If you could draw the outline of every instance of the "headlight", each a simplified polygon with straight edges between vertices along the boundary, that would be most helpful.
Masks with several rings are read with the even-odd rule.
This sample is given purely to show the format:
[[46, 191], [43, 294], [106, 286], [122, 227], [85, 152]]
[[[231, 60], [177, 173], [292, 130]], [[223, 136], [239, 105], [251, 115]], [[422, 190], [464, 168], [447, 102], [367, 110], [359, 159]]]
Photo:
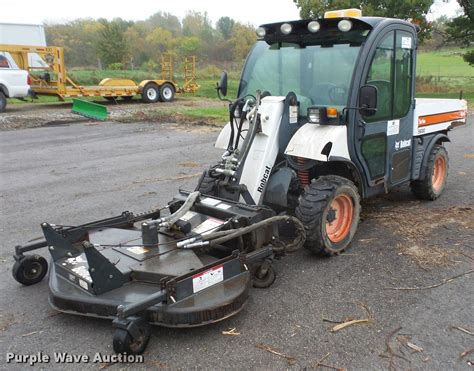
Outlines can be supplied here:
[[309, 107], [308, 110], [308, 114], [307, 114], [309, 122], [312, 123], [319, 123], [320, 121], [320, 108], [318, 107]]
[[313, 21], [309, 22], [307, 27], [308, 29], [311, 33], [315, 33], [319, 31], [320, 29], [320, 23], [317, 21]]
[[283, 23], [280, 28], [281, 32], [286, 35], [290, 34], [292, 30], [292, 25], [288, 23]]
[[259, 38], [263, 38], [266, 34], [266, 31], [264, 27], [258, 27], [256, 31], [256, 33]]
[[338, 26], [339, 30], [343, 32], [347, 32], [351, 30], [352, 26], [352, 22], [349, 20], [344, 19], [338, 22]]

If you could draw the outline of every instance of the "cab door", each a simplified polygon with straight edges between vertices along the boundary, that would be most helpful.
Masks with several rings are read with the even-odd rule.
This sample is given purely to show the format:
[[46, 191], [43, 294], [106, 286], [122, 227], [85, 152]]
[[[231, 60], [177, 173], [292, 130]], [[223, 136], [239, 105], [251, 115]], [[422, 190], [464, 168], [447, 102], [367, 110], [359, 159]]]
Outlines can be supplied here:
[[377, 87], [377, 111], [372, 116], [364, 116], [360, 111], [356, 115], [356, 121], [359, 128], [356, 132], [358, 137], [356, 141], [356, 153], [364, 169], [369, 188], [384, 184], [385, 190], [409, 179], [411, 168], [413, 126], [415, 54], [415, 35], [409, 27], [405, 28], [401, 25], [396, 28], [392, 26], [379, 35], [369, 53], [364, 67], [362, 85], [371, 85]]

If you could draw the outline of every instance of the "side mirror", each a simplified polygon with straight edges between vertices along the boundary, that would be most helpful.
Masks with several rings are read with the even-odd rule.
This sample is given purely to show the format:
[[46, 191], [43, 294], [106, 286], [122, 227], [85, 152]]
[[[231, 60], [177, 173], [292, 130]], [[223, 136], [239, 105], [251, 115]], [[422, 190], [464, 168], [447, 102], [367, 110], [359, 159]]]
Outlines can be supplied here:
[[377, 99], [378, 91], [376, 86], [372, 85], [365, 85], [360, 88], [359, 95], [359, 111], [362, 116], [373, 116], [377, 111]]
[[228, 79], [227, 72], [225, 71], [223, 71], [221, 75], [221, 77], [219, 83], [217, 83], [217, 87], [216, 88], [218, 92], [218, 94], [222, 94], [225, 97], [227, 94]]

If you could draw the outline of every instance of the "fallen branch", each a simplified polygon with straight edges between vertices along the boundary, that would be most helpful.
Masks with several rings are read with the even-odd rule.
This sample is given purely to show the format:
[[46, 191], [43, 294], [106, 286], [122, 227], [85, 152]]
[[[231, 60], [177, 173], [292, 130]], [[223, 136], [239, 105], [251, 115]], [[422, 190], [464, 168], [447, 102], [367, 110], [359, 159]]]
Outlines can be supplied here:
[[286, 359], [289, 364], [292, 365], [296, 363], [297, 362], [296, 358], [279, 352], [267, 345], [263, 344], [256, 344], [256, 348], [261, 349], [278, 356]]
[[473, 332], [462, 327], [456, 326], [452, 326], [451, 329], [455, 329], [472, 336], [474, 336], [474, 332]]
[[331, 328], [330, 332], [336, 332], [350, 326], [357, 324], [364, 323], [368, 323], [369, 321], [369, 319], [355, 319], [357, 320], [352, 320], [341, 323]]
[[389, 333], [385, 340], [386, 350], [384, 351], [388, 354], [380, 354], [381, 357], [384, 357], [389, 359], [389, 370], [392, 371], [396, 369], [394, 363], [394, 358], [397, 357], [411, 363], [410, 360], [399, 354], [395, 353], [390, 344], [390, 343], [392, 339], [402, 328], [401, 326]]
[[222, 335], [233, 336], [239, 336], [240, 334], [241, 333], [237, 331], [236, 328], [232, 328], [226, 331], [222, 331]]
[[472, 349], [470, 349], [465, 351], [460, 354], [460, 357], [461, 359], [470, 354], [474, 352], [474, 348]]
[[328, 353], [320, 359], [318, 361], [315, 365], [315, 368], [318, 368], [322, 361], [323, 362], [328, 356], [329, 358], [330, 353]]
[[468, 275], [474, 272], [474, 269], [473, 269], [458, 275], [445, 279], [439, 283], [428, 286], [418, 287], [387, 287], [384, 289], [397, 290], [403, 290], [407, 291], [414, 290], [423, 290], [436, 288], [441, 286], [454, 280], [455, 279]]

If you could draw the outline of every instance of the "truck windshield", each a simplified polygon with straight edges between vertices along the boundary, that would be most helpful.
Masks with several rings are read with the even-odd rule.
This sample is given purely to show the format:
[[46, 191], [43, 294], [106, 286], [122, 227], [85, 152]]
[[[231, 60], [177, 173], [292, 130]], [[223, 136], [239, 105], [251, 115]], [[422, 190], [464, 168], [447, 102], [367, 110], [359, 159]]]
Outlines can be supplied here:
[[297, 94], [300, 105], [300, 115], [306, 116], [306, 107], [311, 106], [334, 106], [341, 109], [347, 105], [352, 76], [360, 46], [355, 46], [348, 44], [334, 44], [329, 46], [315, 45], [300, 46], [294, 43], [277, 43], [270, 45], [263, 41], [258, 41], [249, 56], [242, 75], [239, 91], [239, 97], [241, 98], [248, 94], [255, 95], [256, 90], [267, 91], [274, 95], [285, 96], [291, 91]]

